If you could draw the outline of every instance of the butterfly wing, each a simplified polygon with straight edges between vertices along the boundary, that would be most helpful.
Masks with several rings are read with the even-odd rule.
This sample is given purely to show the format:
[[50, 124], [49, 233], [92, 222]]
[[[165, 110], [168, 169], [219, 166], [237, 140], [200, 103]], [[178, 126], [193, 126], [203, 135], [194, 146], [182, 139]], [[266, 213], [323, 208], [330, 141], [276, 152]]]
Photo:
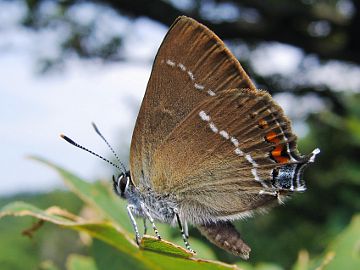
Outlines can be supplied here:
[[139, 187], [146, 186], [152, 186], [150, 175], [152, 171], [158, 169], [153, 167], [153, 154], [156, 148], [160, 146], [172, 130], [202, 101], [207, 98], [211, 98], [220, 91], [232, 88], [243, 88], [256, 89], [238, 62], [217, 36], [203, 25], [190, 18], [184, 17], [179, 17], [170, 28], [156, 56], [151, 75], [135, 126], [132, 139], [130, 155], [130, 169], [134, 184]]
[[257, 91], [233, 89], [219, 92], [215, 96], [204, 99], [168, 136], [154, 152], [153, 161], [154, 168], [150, 175], [155, 191], [161, 194], [172, 194], [179, 203], [182, 214], [193, 224], [203, 224], [217, 220], [223, 220], [236, 219], [248, 214], [255, 209], [260, 209], [277, 200], [278, 193], [303, 190], [305, 185], [301, 179], [301, 173], [304, 165], [314, 160], [314, 155], [305, 157], [300, 156], [296, 148], [296, 136], [292, 133], [290, 124], [282, 109], [276, 104], [269, 94], [263, 91]]

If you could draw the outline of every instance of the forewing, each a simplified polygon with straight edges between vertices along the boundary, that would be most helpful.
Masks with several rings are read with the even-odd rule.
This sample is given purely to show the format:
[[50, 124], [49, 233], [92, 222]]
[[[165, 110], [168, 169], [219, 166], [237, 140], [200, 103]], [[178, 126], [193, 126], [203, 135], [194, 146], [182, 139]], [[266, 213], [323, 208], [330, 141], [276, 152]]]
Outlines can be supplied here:
[[135, 185], [151, 186], [149, 176], [154, 169], [152, 162], [154, 150], [161, 145], [172, 130], [203, 100], [214, 96], [220, 91], [231, 88], [243, 88], [256, 89], [238, 62], [217, 36], [203, 25], [190, 18], [184, 17], [179, 17], [170, 28], [156, 56], [151, 75], [135, 126], [132, 139], [130, 157], [130, 167], [133, 181]]
[[[162, 194], [173, 194], [180, 203], [182, 211], [187, 218], [196, 213], [191, 222], [198, 223], [206, 222], [206, 216], [218, 217], [226, 219], [238, 218], [243, 214], [254, 209], [260, 208], [277, 199], [276, 191], [288, 189], [278, 185], [274, 181], [274, 171], [292, 165], [297, 166], [307, 162], [309, 158], [300, 157], [296, 149], [296, 138], [292, 131], [288, 120], [281, 109], [266, 92], [234, 89], [221, 92], [211, 98], [207, 98], [200, 104], [177, 126], [160, 146], [154, 151], [154, 169], [150, 175], [156, 191]], [[288, 181], [294, 181], [287, 176], [280, 178]]]

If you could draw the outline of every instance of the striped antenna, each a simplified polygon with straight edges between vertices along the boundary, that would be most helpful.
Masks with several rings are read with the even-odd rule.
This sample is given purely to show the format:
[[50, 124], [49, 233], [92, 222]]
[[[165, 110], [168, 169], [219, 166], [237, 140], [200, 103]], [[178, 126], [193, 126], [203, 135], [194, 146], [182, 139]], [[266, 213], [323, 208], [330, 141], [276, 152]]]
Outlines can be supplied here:
[[112, 147], [105, 138], [102, 134], [97, 127], [93, 121], [92, 124], [92, 125], [95, 131], [102, 139], [107, 145], [111, 151], [114, 155], [117, 160], [123, 169], [123, 171], [127, 172], [126, 171], [126, 168], [116, 153], [113, 149]]
[[68, 137], [63, 134], [60, 134], [61, 139], [62, 138], [69, 143], [81, 149], [86, 151], [95, 156], [105, 161], [113, 166], [117, 168], [125, 174], [126, 173], [126, 169], [124, 172], [123, 168], [120, 168], [120, 167], [109, 160], [88, 149], [77, 143]]

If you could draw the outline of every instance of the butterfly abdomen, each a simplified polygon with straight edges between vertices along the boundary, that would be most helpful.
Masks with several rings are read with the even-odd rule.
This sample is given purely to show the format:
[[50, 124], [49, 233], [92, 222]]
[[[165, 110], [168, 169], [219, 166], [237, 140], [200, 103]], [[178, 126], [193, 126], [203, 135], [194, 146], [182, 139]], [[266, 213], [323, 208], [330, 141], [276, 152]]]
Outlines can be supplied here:
[[231, 222], [219, 222], [215, 223], [210, 223], [203, 225], [197, 227], [201, 233], [209, 239], [212, 243], [229, 252], [244, 259], [248, 259], [251, 249], [241, 238], [239, 233]]

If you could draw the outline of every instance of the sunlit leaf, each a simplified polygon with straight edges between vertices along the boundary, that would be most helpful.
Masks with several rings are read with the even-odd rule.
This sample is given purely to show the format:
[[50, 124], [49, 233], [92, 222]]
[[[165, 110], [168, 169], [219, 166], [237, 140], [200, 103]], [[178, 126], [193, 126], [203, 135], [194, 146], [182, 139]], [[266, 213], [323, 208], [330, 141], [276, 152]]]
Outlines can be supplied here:
[[107, 186], [101, 183], [90, 183], [85, 181], [73, 174], [45, 160], [36, 157], [32, 157], [32, 159], [39, 161], [53, 168], [62, 176], [63, 180], [67, 186], [83, 200], [98, 210], [105, 215], [105, 217], [109, 219], [123, 228], [132, 234], [133, 230], [129, 221], [128, 216], [125, 209], [125, 202], [114, 196], [113, 192], [111, 192]]
[[144, 237], [141, 245], [142, 249], [139, 249], [129, 237], [127, 233], [117, 226], [110, 222], [93, 222], [87, 221], [64, 210], [57, 207], [52, 207], [44, 211], [38, 208], [23, 202], [15, 202], [7, 205], [0, 209], [0, 218], [4, 216], [31, 216], [71, 229], [87, 233], [93, 237], [100, 240], [109, 245], [117, 249], [121, 254], [121, 256], [127, 256], [127, 260], [133, 265], [137, 265], [139, 269], [169, 269], [169, 265], [173, 270], [180, 269], [238, 269], [237, 266], [224, 264], [219, 262], [208, 261], [190, 257], [187, 251], [182, 248], [163, 240], [155, 240], [151, 237]]
[[189, 258], [193, 256], [193, 254], [192, 254], [183, 248], [169, 242], [159, 241], [156, 237], [144, 236], [141, 241], [140, 246], [142, 248], [146, 250], [152, 251], [161, 252], [171, 255], [176, 256], [187, 258]]

